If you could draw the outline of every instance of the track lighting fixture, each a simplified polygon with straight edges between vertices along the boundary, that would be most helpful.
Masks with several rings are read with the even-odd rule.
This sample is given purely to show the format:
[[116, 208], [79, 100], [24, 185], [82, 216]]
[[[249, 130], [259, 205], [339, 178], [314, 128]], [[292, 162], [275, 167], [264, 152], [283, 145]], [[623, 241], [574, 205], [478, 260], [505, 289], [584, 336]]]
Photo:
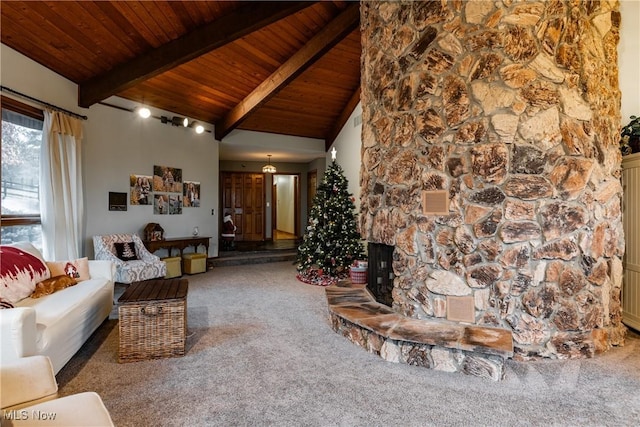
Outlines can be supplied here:
[[179, 126], [184, 127], [193, 128], [197, 134], [201, 134], [205, 132], [204, 126], [199, 123], [195, 121], [189, 122], [189, 119], [178, 116], [174, 116], [171, 118], [164, 116], [160, 116], [159, 118], [162, 123], [166, 124], [170, 124], [173, 126]]
[[189, 118], [180, 116], [152, 116], [150, 109], [143, 105], [135, 107], [124, 107], [101, 101], [99, 104], [120, 110], [136, 114], [145, 119], [151, 117], [160, 120], [161, 123], [179, 127], [193, 128], [198, 135], [206, 132], [211, 133], [211, 130], [206, 129], [202, 124], [194, 120], [190, 120]]

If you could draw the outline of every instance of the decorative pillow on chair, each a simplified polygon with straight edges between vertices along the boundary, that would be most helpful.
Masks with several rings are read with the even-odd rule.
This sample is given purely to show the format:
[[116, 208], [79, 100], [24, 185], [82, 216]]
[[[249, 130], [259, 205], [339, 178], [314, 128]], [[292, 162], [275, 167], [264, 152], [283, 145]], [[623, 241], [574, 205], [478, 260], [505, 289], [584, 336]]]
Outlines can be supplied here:
[[90, 279], [88, 263], [88, 257], [66, 261], [46, 262], [52, 277], [64, 275], [74, 278], [77, 282]]
[[115, 242], [114, 245], [116, 252], [117, 257], [123, 261], [138, 260], [135, 249], [135, 244], [132, 242]]
[[36, 287], [30, 298], [39, 298], [39, 297], [51, 294], [55, 292], [77, 284], [77, 280], [72, 277], [65, 275], [61, 275], [52, 277], [36, 284]]
[[3, 301], [13, 305], [23, 299], [30, 296], [34, 290], [37, 283], [50, 277], [49, 270], [43, 261], [36, 256], [18, 247], [10, 246], [0, 246], [0, 297]]

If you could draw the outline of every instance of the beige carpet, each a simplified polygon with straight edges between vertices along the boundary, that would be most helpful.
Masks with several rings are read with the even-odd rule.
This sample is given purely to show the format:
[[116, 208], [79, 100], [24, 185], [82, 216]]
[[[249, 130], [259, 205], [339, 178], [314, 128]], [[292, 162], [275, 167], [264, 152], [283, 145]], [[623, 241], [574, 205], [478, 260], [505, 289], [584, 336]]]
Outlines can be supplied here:
[[216, 268], [204, 274], [189, 276], [188, 317], [190, 336], [185, 357], [121, 364], [117, 362], [118, 336], [117, 320], [108, 320], [58, 375], [62, 396], [92, 389], [101, 395], [117, 426], [494, 426], [640, 426], [640, 337], [634, 333], [629, 334], [626, 346], [589, 360], [508, 363], [506, 379], [498, 383], [478, 378], [389, 363], [358, 347], [332, 331], [329, 326], [324, 289], [301, 283], [295, 279], [295, 269], [289, 262]]

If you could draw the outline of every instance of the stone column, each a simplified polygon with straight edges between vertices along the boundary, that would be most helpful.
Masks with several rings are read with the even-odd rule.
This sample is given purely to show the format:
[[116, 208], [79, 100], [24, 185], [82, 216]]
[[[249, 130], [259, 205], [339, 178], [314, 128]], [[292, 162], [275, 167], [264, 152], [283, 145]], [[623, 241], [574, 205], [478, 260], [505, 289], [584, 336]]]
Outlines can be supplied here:
[[[618, 147], [620, 98], [617, 73], [617, 49], [620, 21], [617, 1], [550, 0], [546, 1], [443, 1], [361, 2], [363, 139], [361, 182], [361, 231], [366, 240], [394, 246], [394, 309], [412, 318], [446, 318], [448, 299], [453, 296], [473, 297], [476, 323], [512, 329], [517, 357], [587, 357], [624, 341], [620, 299], [624, 240], [621, 216], [620, 152]], [[420, 197], [424, 190], [447, 190], [449, 199], [449, 215], [424, 215]]]

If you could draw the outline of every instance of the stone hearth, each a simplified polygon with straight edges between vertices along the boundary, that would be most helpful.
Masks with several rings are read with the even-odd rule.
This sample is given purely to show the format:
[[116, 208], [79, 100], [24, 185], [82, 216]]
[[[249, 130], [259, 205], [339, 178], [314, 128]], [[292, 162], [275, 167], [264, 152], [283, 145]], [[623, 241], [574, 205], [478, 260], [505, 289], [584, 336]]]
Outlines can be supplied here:
[[504, 359], [513, 356], [513, 345], [511, 333], [504, 329], [470, 325], [463, 325], [443, 320], [422, 320], [410, 319], [397, 313], [386, 305], [377, 302], [363, 285], [352, 285], [348, 280], [338, 285], [327, 288], [326, 292], [333, 330], [342, 334], [353, 342], [391, 362], [402, 363], [450, 372], [460, 372], [471, 375], [497, 380], [504, 378]]
[[[508, 329], [513, 338], [515, 357], [521, 360], [539, 357], [560, 358], [590, 357], [624, 341], [620, 300], [624, 246], [621, 209], [620, 154], [618, 147], [620, 98], [616, 65], [620, 18], [617, 1], [440, 1], [410, 2], [361, 2], [363, 141], [361, 179], [361, 234], [366, 241], [393, 246], [393, 312], [410, 319], [439, 322], [447, 319], [451, 303], [462, 301], [471, 309], [471, 325]], [[423, 192], [445, 190], [449, 214], [430, 215], [422, 204]]]

